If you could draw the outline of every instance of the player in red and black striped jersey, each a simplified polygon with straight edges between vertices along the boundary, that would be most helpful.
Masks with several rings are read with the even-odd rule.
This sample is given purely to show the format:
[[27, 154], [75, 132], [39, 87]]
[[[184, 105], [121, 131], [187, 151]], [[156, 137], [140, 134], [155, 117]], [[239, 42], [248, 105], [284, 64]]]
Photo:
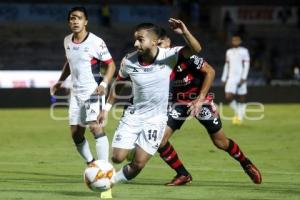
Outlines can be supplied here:
[[[170, 96], [171, 102], [169, 108], [167, 125], [164, 136], [159, 149], [160, 157], [173, 169], [178, 173], [169, 183], [165, 184], [171, 186], [183, 185], [192, 181], [192, 176], [186, 169], [178, 157], [177, 153], [168, 140], [174, 132], [182, 126], [188, 116], [192, 115], [206, 128], [212, 141], [216, 147], [227, 152], [235, 159], [240, 162], [241, 165], [244, 170], [250, 177], [255, 184], [260, 184], [262, 179], [259, 171], [251, 161], [246, 157], [237, 144], [232, 140], [226, 137], [222, 127], [221, 119], [213, 102], [213, 95], [208, 93], [214, 79], [215, 73], [213, 67], [208, 64], [203, 58], [194, 55], [188, 59], [179, 57], [177, 65], [173, 70], [170, 77]], [[159, 43], [160, 47], [167, 48], [171, 47], [171, 39], [168, 37], [163, 30]]]

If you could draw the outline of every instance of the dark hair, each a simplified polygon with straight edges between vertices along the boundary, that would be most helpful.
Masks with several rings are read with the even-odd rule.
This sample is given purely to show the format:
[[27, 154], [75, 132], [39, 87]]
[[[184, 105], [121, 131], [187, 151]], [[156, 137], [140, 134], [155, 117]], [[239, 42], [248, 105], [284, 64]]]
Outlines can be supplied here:
[[70, 20], [70, 16], [72, 12], [79, 11], [83, 13], [84, 13], [86, 20], [88, 20], [88, 15], [86, 10], [85, 7], [81, 6], [76, 6], [78, 7], [74, 7], [69, 10], [68, 15], [68, 22]]
[[140, 24], [135, 27], [135, 31], [144, 30], [146, 30], [154, 34], [158, 37], [160, 37], [161, 31], [161, 27], [160, 29], [157, 25], [150, 23], [142, 23]]
[[238, 37], [242, 39], [241, 34], [238, 32], [233, 32], [232, 35], [232, 37]]
[[159, 38], [164, 38], [168, 37], [169, 39], [169, 37], [165, 29], [164, 28], [160, 28], [160, 33]]

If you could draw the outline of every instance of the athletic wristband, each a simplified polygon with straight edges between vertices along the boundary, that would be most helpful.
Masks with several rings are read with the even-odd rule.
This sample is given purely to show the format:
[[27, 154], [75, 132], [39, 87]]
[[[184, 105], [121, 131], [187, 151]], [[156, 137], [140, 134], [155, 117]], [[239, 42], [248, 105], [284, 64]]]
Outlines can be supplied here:
[[107, 86], [107, 83], [103, 81], [100, 83], [100, 86], [103, 86], [106, 90]]
[[104, 107], [105, 112], [106, 111], [110, 111], [110, 110], [112, 106], [112, 104], [108, 103], [106, 103]]

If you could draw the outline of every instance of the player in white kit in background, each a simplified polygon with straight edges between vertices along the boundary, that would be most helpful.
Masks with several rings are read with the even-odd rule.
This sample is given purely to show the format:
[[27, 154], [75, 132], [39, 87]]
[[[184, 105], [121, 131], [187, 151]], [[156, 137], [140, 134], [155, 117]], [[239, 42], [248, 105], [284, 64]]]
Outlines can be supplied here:
[[225, 97], [228, 102], [230, 106], [234, 111], [235, 115], [232, 121], [233, 124], [240, 124], [244, 118], [245, 112], [245, 103], [247, 91], [247, 78], [249, 70], [250, 64], [250, 58], [248, 49], [244, 47], [240, 46], [242, 41], [239, 35], [233, 35], [231, 41], [232, 47], [226, 51], [226, 60], [221, 80], [225, 86]]
[[[104, 130], [97, 121], [97, 117], [100, 111], [100, 97], [104, 100], [105, 90], [113, 77], [115, 70], [115, 64], [103, 40], [92, 33], [87, 31], [86, 27], [88, 22], [88, 16], [84, 7], [74, 7], [69, 11], [68, 18], [69, 26], [72, 32], [71, 34], [65, 37], [64, 42], [65, 51], [67, 60], [65, 64], [61, 75], [57, 83], [50, 90], [52, 96], [60, 88], [63, 81], [71, 74], [72, 85], [69, 106], [69, 125], [70, 123], [72, 137], [79, 153], [83, 157], [87, 164], [91, 163], [95, 160], [90, 150], [88, 142], [84, 137], [85, 131], [85, 125], [87, 125], [93, 134], [96, 141], [96, 145], [97, 159], [108, 160], [109, 152], [109, 142]], [[107, 65], [106, 75], [103, 78], [100, 74], [100, 61]]]
[[[122, 61], [118, 76], [115, 82], [116, 85], [123, 79], [130, 78], [132, 82], [133, 96], [133, 104], [127, 107], [115, 133], [112, 143], [113, 150], [112, 161], [116, 163], [120, 163], [124, 161], [129, 151], [135, 148], [136, 150], [133, 160], [129, 163], [123, 166], [111, 179], [112, 184], [127, 181], [136, 177], [144, 167], [148, 161], [156, 152], [163, 136], [167, 118], [167, 110], [169, 90], [169, 83], [170, 67], [175, 67], [179, 57], [181, 56], [188, 58], [192, 55], [200, 52], [201, 48], [199, 43], [189, 31], [183, 22], [179, 20], [171, 18], [169, 22], [173, 31], [183, 36], [186, 42], [187, 46], [183, 47], [176, 47], [168, 49], [164, 49], [157, 46], [160, 33], [160, 28], [150, 23], [144, 23], [137, 26], [134, 33], [135, 40], [134, 45], [136, 51], [125, 56]], [[107, 116], [109, 110], [115, 99], [115, 93], [111, 90], [104, 110], [99, 117], [99, 121], [103, 122]]]

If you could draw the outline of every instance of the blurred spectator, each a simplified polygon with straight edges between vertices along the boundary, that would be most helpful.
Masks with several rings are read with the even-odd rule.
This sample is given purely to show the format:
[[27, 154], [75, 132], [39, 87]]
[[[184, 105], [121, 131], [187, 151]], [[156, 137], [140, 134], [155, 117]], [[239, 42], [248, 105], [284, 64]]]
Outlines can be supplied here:
[[110, 8], [108, 0], [104, 0], [101, 6], [101, 17], [102, 25], [106, 27], [110, 27], [111, 25], [111, 21], [110, 17], [111, 19], [110, 12]]
[[223, 22], [223, 28], [226, 36], [225, 36], [228, 41], [230, 37], [231, 39], [231, 35], [233, 30], [233, 21], [231, 15], [229, 11], [226, 11], [224, 15]]
[[237, 32], [240, 36], [242, 38], [245, 40], [247, 37], [246, 27], [245, 24], [239, 24], [237, 28]]
[[281, 21], [284, 25], [285, 24], [291, 16], [292, 14], [291, 9], [287, 7], [284, 8], [283, 8], [278, 12], [278, 16], [277, 16]]
[[293, 65], [293, 70], [294, 78], [295, 80], [299, 80], [300, 82], [300, 66], [298, 60], [299, 59], [295, 59]]

